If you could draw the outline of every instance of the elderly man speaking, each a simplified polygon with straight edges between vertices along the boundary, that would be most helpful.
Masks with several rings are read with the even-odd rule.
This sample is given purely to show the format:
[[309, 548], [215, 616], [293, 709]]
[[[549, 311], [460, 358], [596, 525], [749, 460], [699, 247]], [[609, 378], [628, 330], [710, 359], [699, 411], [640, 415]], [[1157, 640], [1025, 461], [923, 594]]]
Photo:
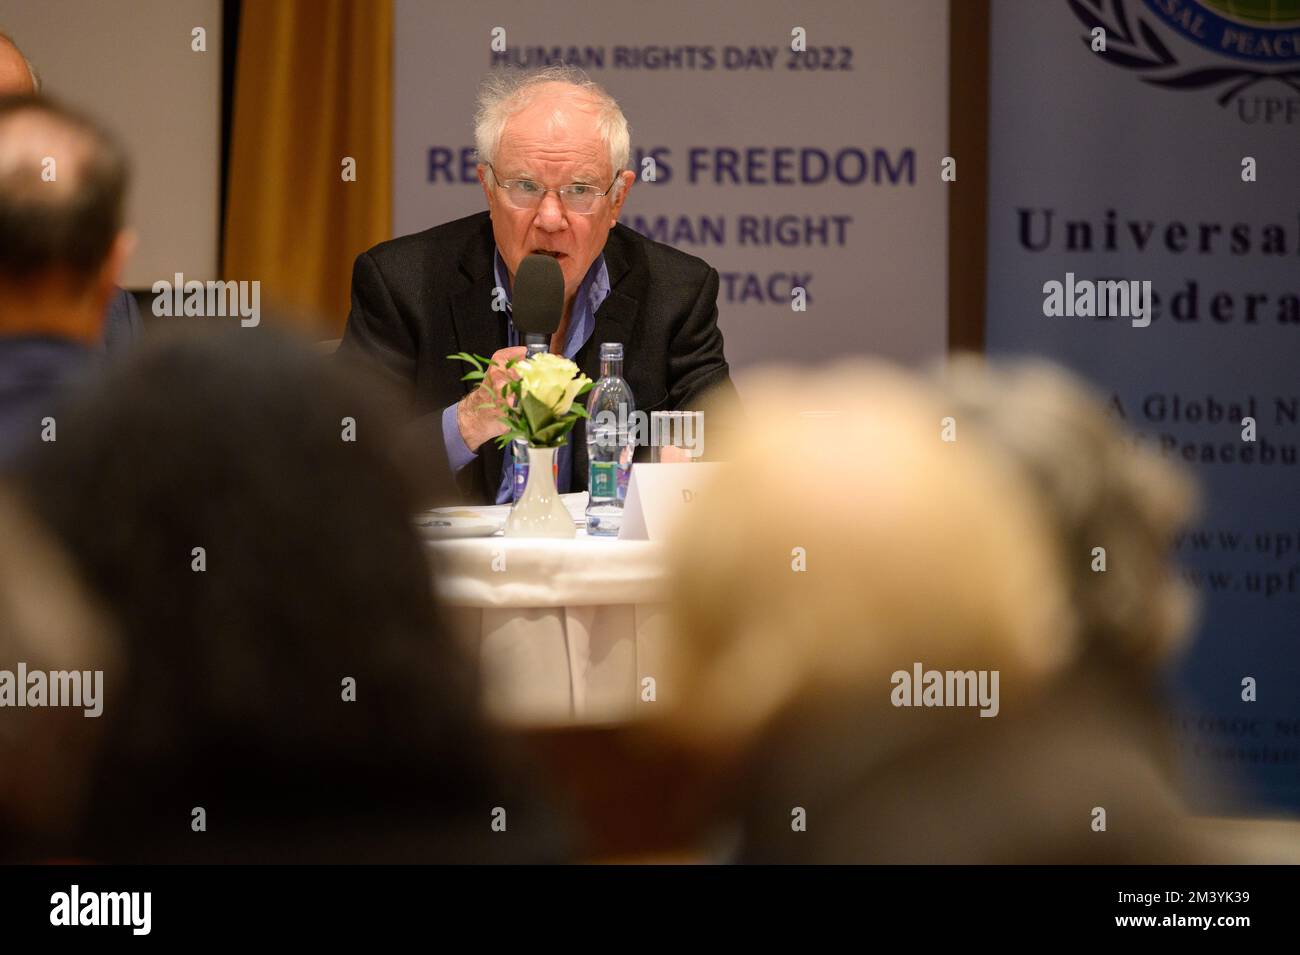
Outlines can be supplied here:
[[[463, 495], [472, 502], [509, 501], [508, 458], [491, 439], [505, 431], [479, 391], [460, 381], [464, 366], [445, 357], [461, 351], [492, 356], [501, 364], [526, 352], [507, 311], [493, 310], [493, 292], [499, 287], [509, 295], [517, 269], [528, 254], [541, 253], [557, 258], [564, 280], [564, 312], [549, 349], [574, 360], [589, 377], [599, 378], [599, 344], [614, 341], [625, 345], [624, 373], [641, 411], [693, 408], [707, 390], [732, 387], [717, 321], [718, 273], [704, 261], [650, 240], [617, 222], [635, 175], [629, 168], [629, 128], [617, 102], [579, 70], [563, 67], [531, 73], [493, 74], [480, 91], [475, 130], [479, 175], [488, 211], [377, 245], [357, 258], [352, 278], [352, 306], [340, 351], [368, 354], [411, 389], [429, 440], [442, 446]], [[560, 491], [587, 488], [585, 432], [581, 421], [558, 458]], [[502, 371], [478, 387], [500, 385]]]

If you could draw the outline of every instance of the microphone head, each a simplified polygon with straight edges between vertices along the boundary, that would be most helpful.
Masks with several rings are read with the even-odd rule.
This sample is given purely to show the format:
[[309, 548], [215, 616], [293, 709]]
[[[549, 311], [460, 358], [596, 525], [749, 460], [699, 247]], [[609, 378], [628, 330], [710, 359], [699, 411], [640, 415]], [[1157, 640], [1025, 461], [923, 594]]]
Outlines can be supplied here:
[[561, 268], [556, 258], [535, 252], [526, 256], [521, 263], [514, 278], [511, 306], [513, 324], [521, 334], [536, 333], [551, 335], [558, 329], [563, 314], [564, 298], [564, 281]]

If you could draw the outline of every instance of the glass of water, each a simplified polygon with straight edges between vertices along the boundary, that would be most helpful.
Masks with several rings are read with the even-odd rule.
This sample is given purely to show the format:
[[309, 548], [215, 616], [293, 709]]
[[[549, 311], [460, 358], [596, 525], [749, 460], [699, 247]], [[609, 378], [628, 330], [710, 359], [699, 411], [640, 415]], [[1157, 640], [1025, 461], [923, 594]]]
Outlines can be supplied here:
[[703, 411], [653, 411], [650, 418], [651, 463], [690, 463], [702, 457], [704, 447], [704, 434]]

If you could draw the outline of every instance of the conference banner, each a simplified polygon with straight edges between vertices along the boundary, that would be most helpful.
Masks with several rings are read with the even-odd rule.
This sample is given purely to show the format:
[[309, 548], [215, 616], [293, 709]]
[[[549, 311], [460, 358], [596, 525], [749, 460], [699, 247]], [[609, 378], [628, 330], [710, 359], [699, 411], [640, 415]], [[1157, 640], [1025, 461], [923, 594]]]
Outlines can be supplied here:
[[486, 208], [474, 165], [472, 116], [477, 85], [491, 70], [541, 67], [561, 63], [582, 67], [620, 102], [632, 128], [632, 169], [637, 175], [620, 220], [634, 230], [709, 261], [720, 273], [719, 319], [733, 369], [773, 360], [813, 363], [851, 353], [872, 353], [916, 363], [940, 354], [946, 346], [946, 195], [940, 175], [947, 134], [947, 4], [839, 1], [807, 7], [769, 0], [739, 4], [700, 0], [575, 2], [559, 6], [520, 2], [450, 6], [398, 0], [395, 11], [394, 231], [406, 234]]
[[[1191, 471], [1205, 492], [1199, 524], [1177, 542], [1184, 573], [1202, 601], [1195, 641], [1169, 677], [1179, 711], [1174, 723], [1192, 792], [1203, 808], [1230, 806], [1268, 812], [1300, 809], [1300, 261], [1300, 3], [1285, 0], [993, 0], [991, 25], [987, 341], [991, 355], [1042, 355], [1072, 367], [1092, 381], [1141, 440]], [[1218, 775], [1239, 777], [1245, 791], [1211, 796]]]

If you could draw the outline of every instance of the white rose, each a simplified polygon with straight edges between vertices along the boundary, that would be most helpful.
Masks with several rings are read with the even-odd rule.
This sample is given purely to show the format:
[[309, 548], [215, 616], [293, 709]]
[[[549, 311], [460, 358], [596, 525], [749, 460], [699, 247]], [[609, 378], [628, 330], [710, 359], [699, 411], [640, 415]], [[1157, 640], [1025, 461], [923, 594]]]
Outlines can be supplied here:
[[569, 411], [578, 392], [590, 379], [579, 373], [575, 362], [549, 353], [543, 353], [514, 366], [520, 376], [523, 395], [532, 395], [535, 399], [551, 409], [557, 418]]

